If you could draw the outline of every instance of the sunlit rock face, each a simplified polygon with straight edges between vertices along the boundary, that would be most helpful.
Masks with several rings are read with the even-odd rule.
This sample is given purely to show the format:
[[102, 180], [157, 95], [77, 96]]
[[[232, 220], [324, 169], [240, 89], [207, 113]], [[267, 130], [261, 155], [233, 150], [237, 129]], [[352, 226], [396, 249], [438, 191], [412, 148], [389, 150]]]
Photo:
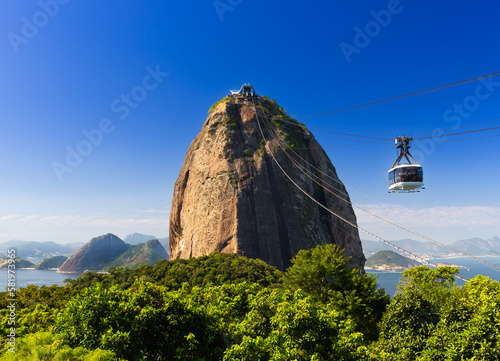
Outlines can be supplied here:
[[[329, 158], [310, 132], [305, 127], [289, 117], [275, 102], [264, 97], [257, 106], [240, 96], [223, 100], [211, 111], [200, 132], [190, 145], [175, 185], [170, 217], [169, 250], [171, 259], [195, 257], [209, 254], [214, 251], [237, 254], [260, 259], [283, 270], [291, 265], [290, 260], [300, 249], [309, 249], [319, 244], [333, 243], [344, 249], [344, 256], [349, 257], [349, 265], [363, 268], [365, 260], [357, 229], [336, 217], [314, 202], [308, 195], [352, 224], [356, 224], [356, 217], [350, 204], [343, 199], [350, 201], [344, 186], [338, 178], [336, 171]], [[331, 185], [328, 192], [318, 184]]]

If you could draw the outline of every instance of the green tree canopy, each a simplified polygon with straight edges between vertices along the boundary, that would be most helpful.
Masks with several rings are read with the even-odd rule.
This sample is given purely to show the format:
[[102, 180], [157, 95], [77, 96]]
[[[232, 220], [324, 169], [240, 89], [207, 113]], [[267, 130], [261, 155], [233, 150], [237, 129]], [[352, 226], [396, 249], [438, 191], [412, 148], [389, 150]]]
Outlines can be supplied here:
[[329, 304], [337, 309], [345, 318], [350, 317], [355, 321], [356, 330], [364, 333], [368, 339], [376, 339], [378, 333], [376, 325], [380, 320], [387, 305], [390, 301], [390, 297], [382, 290], [378, 288], [375, 276], [368, 275], [356, 268], [347, 267], [347, 261], [343, 256], [343, 251], [331, 243], [318, 246], [310, 250], [301, 250], [292, 260], [292, 266], [287, 269], [284, 279], [284, 286], [293, 290], [300, 289], [317, 301]]

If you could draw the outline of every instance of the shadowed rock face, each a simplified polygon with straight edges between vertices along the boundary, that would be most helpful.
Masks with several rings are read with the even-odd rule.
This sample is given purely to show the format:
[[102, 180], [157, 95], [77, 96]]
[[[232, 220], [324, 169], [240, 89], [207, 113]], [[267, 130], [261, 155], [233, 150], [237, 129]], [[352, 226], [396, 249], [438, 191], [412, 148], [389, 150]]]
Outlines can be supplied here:
[[98, 271], [105, 271], [112, 267], [135, 268], [142, 264], [154, 265], [157, 260], [162, 259], [168, 259], [168, 254], [157, 239], [152, 239], [145, 243], [141, 243], [137, 245], [129, 245], [113, 234], [106, 235], [94, 238], [76, 251], [63, 263], [59, 269], [60, 273], [79, 272], [87, 270]]
[[[216, 250], [261, 259], [283, 270], [291, 265], [290, 260], [300, 249], [309, 249], [319, 244], [334, 243], [345, 250], [344, 255], [350, 258], [349, 265], [363, 268], [365, 261], [357, 229], [332, 215], [311, 200], [305, 192], [326, 207], [356, 225], [356, 217], [350, 204], [338, 197], [349, 200], [345, 188], [338, 178], [334, 167], [325, 152], [306, 128], [290, 118], [274, 101], [264, 100], [256, 107], [239, 99], [233, 99], [219, 104], [210, 114], [197, 137], [192, 142], [175, 185], [170, 217], [169, 251], [171, 259], [195, 257], [206, 255]], [[272, 158], [271, 152], [283, 169], [305, 193], [299, 190], [287, 177]], [[318, 183], [329, 186], [331, 193], [322, 188]], [[258, 118], [266, 138], [261, 135]]]
[[59, 272], [80, 272], [88, 269], [93, 270], [99, 270], [104, 263], [126, 251], [128, 247], [119, 237], [109, 233], [109, 234], [94, 238], [76, 251], [61, 265]]

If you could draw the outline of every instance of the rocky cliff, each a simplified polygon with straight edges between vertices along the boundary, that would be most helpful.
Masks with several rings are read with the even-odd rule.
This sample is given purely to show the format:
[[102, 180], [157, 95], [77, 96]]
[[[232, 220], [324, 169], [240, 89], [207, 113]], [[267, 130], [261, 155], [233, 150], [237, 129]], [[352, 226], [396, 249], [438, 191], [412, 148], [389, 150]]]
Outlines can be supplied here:
[[[312, 135], [305, 127], [289, 117], [274, 101], [265, 97], [259, 99], [256, 106], [251, 100], [240, 97], [226, 97], [214, 105], [200, 132], [190, 146], [175, 186], [170, 217], [169, 251], [171, 259], [196, 257], [208, 254], [215, 250], [261, 259], [283, 270], [291, 265], [290, 260], [299, 250], [311, 248], [319, 244], [334, 243], [345, 249], [344, 255], [350, 258], [349, 265], [363, 267], [365, 261], [357, 229], [330, 214], [321, 206], [326, 207], [351, 222], [356, 223], [356, 218], [351, 206], [342, 199], [350, 200], [347, 193], [327, 155]], [[316, 204], [306, 193], [323, 205]], [[322, 186], [330, 185], [327, 192]]]
[[81, 272], [86, 270], [103, 271], [113, 267], [136, 268], [141, 264], [147, 264], [154, 265], [158, 259], [168, 259], [168, 254], [158, 240], [154, 239], [147, 242], [136, 245], [130, 245], [126, 243], [118, 237], [112, 234], [109, 234], [94, 238], [76, 251], [63, 263], [59, 269], [60, 273], [77, 272]]
[[104, 264], [108, 262], [113, 258], [125, 252], [128, 248], [127, 244], [123, 242], [120, 238], [110, 233], [99, 237], [96, 237], [92, 239], [73, 253], [60, 267], [59, 272], [79, 272], [87, 270], [100, 270]]

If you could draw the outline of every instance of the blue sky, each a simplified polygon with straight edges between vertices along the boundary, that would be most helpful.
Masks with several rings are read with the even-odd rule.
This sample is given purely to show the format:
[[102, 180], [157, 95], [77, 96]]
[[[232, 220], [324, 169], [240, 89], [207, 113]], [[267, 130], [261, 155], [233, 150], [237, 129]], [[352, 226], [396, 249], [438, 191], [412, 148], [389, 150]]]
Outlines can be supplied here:
[[[0, 226], [0, 241], [16, 239], [81, 243], [109, 231], [121, 237], [135, 231], [163, 237], [168, 236], [168, 219], [174, 184], [190, 143], [199, 131], [213, 102], [250, 81], [259, 93], [273, 98], [293, 116], [302, 116], [381, 99], [500, 70], [499, 3], [493, 0], [473, 3], [465, 0], [444, 3], [427, 0], [336, 2], [213, 0], [191, 2], [169, 1], [94, 1], [45, 0], [16, 2], [6, 1], [0, 4]], [[387, 194], [386, 173], [396, 156], [392, 141], [352, 145], [366, 140], [311, 130], [331, 158], [354, 203], [443, 242], [476, 236], [484, 238], [500, 235], [499, 162], [499, 137], [456, 140], [500, 133], [496, 131], [416, 142], [412, 149], [424, 168], [426, 190], [417, 194]], [[387, 138], [421, 133], [499, 118], [500, 77], [352, 111], [303, 120], [307, 127]], [[356, 210], [360, 225], [386, 239], [407, 238], [411, 236]], [[497, 126], [497, 121], [449, 132]]]

